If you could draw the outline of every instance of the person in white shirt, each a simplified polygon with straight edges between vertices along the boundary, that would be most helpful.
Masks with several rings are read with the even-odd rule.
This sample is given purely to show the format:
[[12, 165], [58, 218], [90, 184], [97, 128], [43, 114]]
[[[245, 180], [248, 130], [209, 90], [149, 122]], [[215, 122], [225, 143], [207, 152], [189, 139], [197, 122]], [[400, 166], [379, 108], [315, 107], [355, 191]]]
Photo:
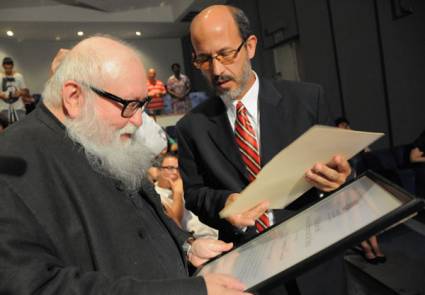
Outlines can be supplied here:
[[171, 95], [172, 99], [172, 109], [174, 113], [184, 113], [190, 110], [191, 106], [190, 100], [188, 96], [191, 88], [191, 84], [189, 78], [185, 75], [181, 73], [181, 69], [180, 64], [174, 63], [171, 67], [173, 74], [169, 78], [167, 82], [167, 92]]
[[13, 59], [9, 57], [5, 57], [2, 64], [5, 72], [0, 72], [0, 79], [2, 84], [0, 94], [0, 112], [4, 114], [8, 119], [9, 123], [12, 123], [20, 119], [24, 116], [26, 112], [25, 107], [23, 100], [24, 96], [28, 95], [28, 89], [26, 89], [25, 82], [22, 74], [14, 71], [14, 63]]

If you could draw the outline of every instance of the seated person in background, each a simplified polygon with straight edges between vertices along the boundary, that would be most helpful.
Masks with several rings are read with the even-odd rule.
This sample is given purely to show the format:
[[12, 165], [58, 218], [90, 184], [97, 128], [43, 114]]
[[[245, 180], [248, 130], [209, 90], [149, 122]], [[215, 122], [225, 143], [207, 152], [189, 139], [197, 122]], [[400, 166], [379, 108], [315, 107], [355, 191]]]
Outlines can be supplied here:
[[193, 236], [197, 238], [204, 237], [211, 237], [217, 239], [218, 235], [217, 231], [199, 221], [198, 217], [185, 208], [183, 185], [181, 177], [179, 172], [178, 159], [176, 155], [168, 153], [163, 156], [159, 169], [158, 181], [155, 184], [155, 189], [161, 198], [161, 202], [164, 207], [166, 214], [178, 224], [183, 229], [193, 234]]
[[[376, 236], [372, 236], [367, 240], [361, 242], [361, 246], [362, 250], [361, 250], [363, 258], [369, 263], [374, 264], [379, 263], [383, 263], [386, 261], [386, 257], [382, 252], [379, 246]], [[352, 173], [353, 177], [357, 176], [358, 171], [356, 171], [358, 161], [362, 160], [361, 159], [362, 153], [370, 151], [370, 148], [367, 147], [366, 149], [349, 160], [352, 168]], [[340, 117], [335, 120], [335, 126], [339, 128], [351, 130], [350, 124], [347, 118], [343, 117]]]
[[339, 118], [335, 119], [334, 123], [337, 128], [346, 129], [352, 129], [350, 128], [350, 124], [348, 120], [344, 117], [337, 117]]
[[416, 183], [415, 182], [416, 188], [416, 192], [419, 197], [425, 198], [425, 129], [415, 141], [414, 141], [412, 150], [410, 152], [410, 161], [413, 165], [415, 171]]
[[163, 98], [167, 92], [165, 87], [162, 81], [156, 79], [156, 70], [152, 68], [148, 70], [147, 75], [148, 80], [147, 81], [147, 86], [148, 94], [151, 98], [151, 102], [147, 105], [146, 110], [149, 115], [154, 116], [154, 119], [156, 119], [155, 116], [161, 114], [164, 108], [164, 102]]

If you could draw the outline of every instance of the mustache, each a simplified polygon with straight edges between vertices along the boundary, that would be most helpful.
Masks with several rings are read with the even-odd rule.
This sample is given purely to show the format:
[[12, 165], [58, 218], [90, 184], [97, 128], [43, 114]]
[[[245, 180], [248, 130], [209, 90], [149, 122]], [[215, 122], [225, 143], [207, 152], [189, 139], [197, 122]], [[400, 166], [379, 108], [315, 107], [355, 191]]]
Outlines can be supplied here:
[[134, 135], [138, 128], [138, 127], [129, 123], [130, 124], [128, 124], [122, 128], [118, 130], [118, 132], [120, 135], [125, 134], [130, 134]]
[[234, 77], [233, 77], [229, 75], [217, 75], [219, 76], [214, 76], [213, 78], [213, 82], [216, 83], [220, 83], [222, 82], [232, 80], [230, 81], [235, 81]]

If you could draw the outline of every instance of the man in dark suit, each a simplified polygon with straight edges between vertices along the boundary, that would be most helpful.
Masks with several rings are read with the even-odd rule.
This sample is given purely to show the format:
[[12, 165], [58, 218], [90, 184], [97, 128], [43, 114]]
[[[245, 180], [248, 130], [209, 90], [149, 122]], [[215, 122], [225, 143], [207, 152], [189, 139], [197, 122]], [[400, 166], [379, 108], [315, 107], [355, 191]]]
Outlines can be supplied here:
[[144, 67], [137, 51], [120, 41], [104, 37], [95, 37], [79, 42], [66, 56], [46, 85], [43, 102], [35, 111], [3, 133], [0, 139], [0, 245], [0, 294], [18, 295], [23, 294], [75, 294], [79, 295], [98, 294], [230, 294], [242, 294], [243, 287], [237, 280], [228, 276], [216, 275], [188, 278], [187, 259], [196, 266], [225, 250], [229, 250], [232, 245], [216, 240], [191, 240], [188, 233], [180, 230], [174, 222], [166, 216], [152, 186], [142, 181], [146, 169], [150, 164], [150, 155], [146, 145], [134, 133], [142, 123], [142, 111], [147, 102]]
[[[261, 224], [267, 226], [280, 221], [291, 213], [292, 209], [297, 209], [314, 197], [316, 191], [311, 193], [285, 210], [266, 211], [269, 205], [264, 201], [246, 212], [224, 219], [219, 218], [218, 213], [224, 206], [239, 197], [239, 193], [255, 178], [256, 173], [280, 151], [314, 124], [330, 124], [329, 117], [320, 86], [312, 84], [285, 81], [275, 82], [259, 78], [251, 68], [250, 59], [254, 58], [257, 40], [250, 32], [248, 19], [241, 10], [230, 6], [219, 5], [206, 8], [196, 16], [190, 27], [192, 44], [194, 49], [194, 65], [200, 70], [217, 94], [187, 114], [177, 125], [180, 166], [185, 189], [186, 207], [196, 213], [203, 222], [218, 229], [220, 238], [226, 241], [239, 242], [251, 237], [261, 230]], [[350, 172], [350, 167], [346, 159], [336, 154], [328, 163], [316, 163], [305, 175], [306, 179], [322, 192], [332, 191], [344, 183]], [[246, 133], [251, 134], [250, 138], [246, 140]], [[336, 283], [336, 294], [340, 294]], [[320, 283], [315, 289], [320, 291]]]

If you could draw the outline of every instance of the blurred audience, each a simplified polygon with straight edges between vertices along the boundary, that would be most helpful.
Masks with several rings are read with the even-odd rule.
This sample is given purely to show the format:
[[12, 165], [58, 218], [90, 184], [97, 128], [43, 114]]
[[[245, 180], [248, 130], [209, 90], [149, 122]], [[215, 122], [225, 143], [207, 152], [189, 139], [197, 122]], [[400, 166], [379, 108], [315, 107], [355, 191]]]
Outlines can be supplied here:
[[156, 79], [156, 69], [150, 68], [147, 73], [147, 87], [148, 95], [152, 98], [149, 104], [147, 105], [146, 110], [148, 114], [154, 116], [162, 114], [164, 107], [164, 101], [163, 97], [167, 92], [165, 87], [162, 81]]
[[29, 97], [29, 92], [26, 88], [24, 78], [22, 74], [15, 71], [14, 68], [14, 60], [10, 57], [5, 57], [2, 64], [4, 71], [0, 73], [0, 77], [2, 84], [0, 95], [0, 113], [4, 114], [7, 118], [9, 123], [17, 121], [25, 116], [26, 111], [23, 99]]
[[[383, 263], [386, 261], [386, 258], [379, 246], [378, 241], [376, 236], [373, 236], [366, 240], [360, 243], [361, 248], [361, 252], [363, 257], [367, 262], [372, 264]], [[352, 173], [353, 177], [356, 177], [358, 172], [357, 169], [357, 164], [361, 157], [363, 152], [369, 152], [371, 148], [367, 147], [365, 150], [358, 154], [353, 157], [349, 161], [351, 165], [352, 169]], [[350, 124], [347, 118], [343, 117], [338, 117], [334, 122], [335, 126], [339, 128], [351, 130]]]
[[172, 109], [173, 113], [184, 113], [190, 110], [191, 106], [190, 100], [188, 96], [189, 92], [190, 92], [191, 86], [189, 78], [185, 75], [181, 73], [181, 67], [179, 63], [174, 63], [171, 67], [173, 74], [169, 78], [167, 84], [167, 89], [172, 98]]
[[425, 198], [425, 130], [423, 130], [419, 137], [414, 141], [412, 145], [413, 147], [410, 152], [409, 158], [415, 172], [415, 178], [416, 192], [419, 197]]
[[185, 210], [183, 184], [179, 171], [178, 159], [176, 155], [171, 153], [167, 153], [162, 157], [159, 169], [158, 179], [155, 183], [155, 190], [161, 198], [161, 202], [167, 215], [177, 223], [180, 227], [189, 232], [196, 238], [204, 237], [217, 238], [219, 233], [214, 229], [206, 225], [199, 221], [198, 217], [186, 209]]

